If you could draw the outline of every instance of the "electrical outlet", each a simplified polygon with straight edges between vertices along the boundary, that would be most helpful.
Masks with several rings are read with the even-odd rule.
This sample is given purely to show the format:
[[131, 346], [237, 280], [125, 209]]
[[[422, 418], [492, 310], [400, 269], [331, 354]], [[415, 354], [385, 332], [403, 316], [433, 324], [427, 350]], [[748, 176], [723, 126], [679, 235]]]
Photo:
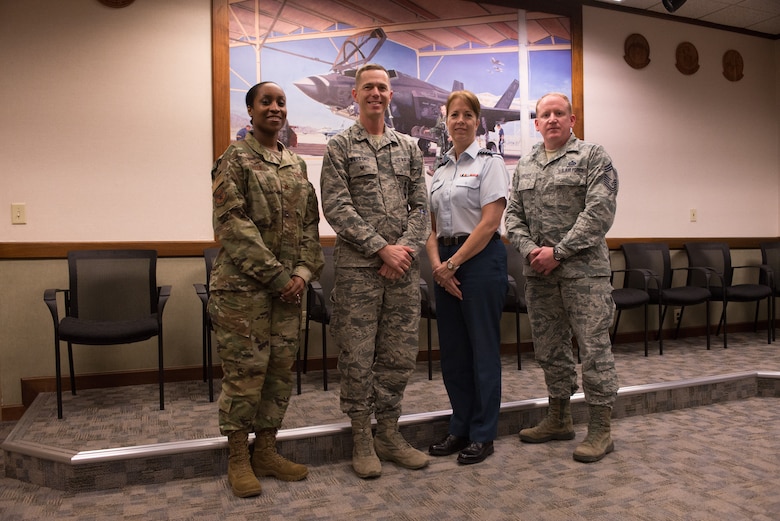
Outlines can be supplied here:
[[674, 310], [674, 319], [675, 323], [679, 323], [681, 319], [681, 308], [677, 308], [675, 309]]

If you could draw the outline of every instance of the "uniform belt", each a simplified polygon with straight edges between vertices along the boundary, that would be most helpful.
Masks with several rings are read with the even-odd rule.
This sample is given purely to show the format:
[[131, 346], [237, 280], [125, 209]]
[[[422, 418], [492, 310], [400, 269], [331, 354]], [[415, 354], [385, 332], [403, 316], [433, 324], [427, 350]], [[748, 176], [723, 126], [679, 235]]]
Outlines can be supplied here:
[[[460, 235], [462, 236], [450, 237], [440, 237], [437, 239], [439, 244], [446, 246], [460, 245], [464, 243], [468, 239], [469, 235]], [[497, 232], [492, 236], [491, 240], [499, 240], [501, 235]]]

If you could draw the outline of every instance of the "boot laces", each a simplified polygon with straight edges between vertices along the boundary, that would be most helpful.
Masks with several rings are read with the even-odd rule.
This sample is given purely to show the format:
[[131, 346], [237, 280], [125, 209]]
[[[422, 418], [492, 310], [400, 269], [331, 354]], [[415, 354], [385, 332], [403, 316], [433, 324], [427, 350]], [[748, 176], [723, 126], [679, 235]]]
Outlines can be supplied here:
[[354, 447], [356, 451], [359, 456], [371, 456], [373, 452], [373, 445], [370, 431], [369, 429], [366, 433], [366, 429], [360, 429], [360, 436], [355, 436], [355, 442]]

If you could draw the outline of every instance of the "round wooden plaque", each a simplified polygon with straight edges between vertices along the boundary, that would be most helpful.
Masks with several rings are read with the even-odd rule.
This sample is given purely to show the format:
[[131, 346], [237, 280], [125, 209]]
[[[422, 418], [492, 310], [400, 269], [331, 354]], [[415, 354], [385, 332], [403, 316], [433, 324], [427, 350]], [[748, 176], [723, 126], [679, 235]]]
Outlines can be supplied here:
[[102, 4], [114, 8], [122, 8], [132, 4], [135, 0], [97, 0]]
[[723, 57], [723, 75], [730, 81], [735, 82], [741, 80], [743, 77], [743, 73], [744, 63], [741, 54], [735, 50], [727, 50]]
[[698, 71], [699, 67], [699, 59], [696, 47], [691, 42], [684, 42], [679, 44], [676, 50], [676, 68], [682, 73], [686, 75], [691, 75]]
[[646, 39], [640, 34], [634, 33], [627, 37], [624, 44], [624, 59], [632, 68], [639, 69], [646, 67], [650, 63], [649, 54], [649, 45]]

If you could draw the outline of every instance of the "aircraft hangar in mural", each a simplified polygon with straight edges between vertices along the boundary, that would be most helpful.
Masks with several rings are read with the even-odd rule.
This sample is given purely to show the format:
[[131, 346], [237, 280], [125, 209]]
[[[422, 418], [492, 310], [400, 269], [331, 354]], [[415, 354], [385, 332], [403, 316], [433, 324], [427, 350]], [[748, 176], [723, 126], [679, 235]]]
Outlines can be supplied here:
[[248, 122], [244, 97], [248, 88], [260, 81], [274, 81], [282, 86], [288, 99], [289, 145], [300, 154], [321, 154], [329, 137], [352, 124], [358, 112], [351, 95], [356, 69], [365, 63], [379, 63], [390, 71], [393, 99], [386, 116], [387, 124], [417, 139], [422, 150], [434, 155], [436, 146], [435, 123], [450, 91], [464, 88], [476, 93], [482, 105], [482, 124], [478, 132], [484, 146], [495, 149], [497, 123], [506, 132], [506, 154], [519, 156], [537, 141], [532, 122], [536, 98], [547, 91], [559, 91], [571, 95], [571, 30], [566, 17], [462, 0], [390, 0], [362, 6], [347, 0], [230, 0], [230, 98], [231, 128], [234, 137]]

